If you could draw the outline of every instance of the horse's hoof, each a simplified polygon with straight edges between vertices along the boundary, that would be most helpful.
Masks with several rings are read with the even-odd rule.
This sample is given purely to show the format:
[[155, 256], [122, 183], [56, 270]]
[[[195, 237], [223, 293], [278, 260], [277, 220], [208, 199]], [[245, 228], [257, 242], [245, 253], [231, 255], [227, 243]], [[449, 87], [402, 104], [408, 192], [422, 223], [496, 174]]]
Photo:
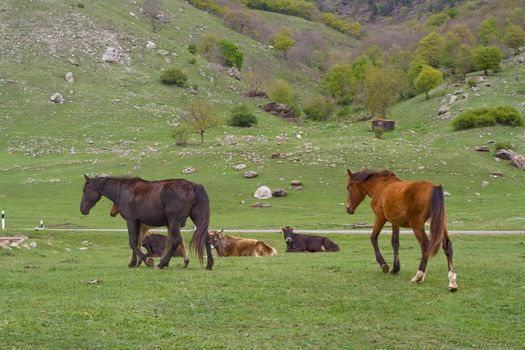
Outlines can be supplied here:
[[137, 267], [137, 264], [135, 263], [129, 263], [128, 266], [129, 268], [133, 268]]
[[145, 263], [148, 267], [152, 267], [154, 264], [154, 259], [150, 257], [148, 257], [145, 259]]
[[449, 291], [452, 292], [456, 292], [457, 291], [457, 287], [449, 287]]
[[388, 273], [389, 271], [389, 266], [388, 264], [385, 264], [381, 265], [381, 268], [384, 273]]
[[393, 269], [390, 273], [393, 275], [397, 275], [398, 274], [400, 270], [399, 269], [395, 270], [397, 269]]
[[187, 268], [189, 263], [189, 261], [185, 261], [184, 264], [184, 268]]
[[208, 267], [207, 265], [206, 270], [210, 270], [211, 272], [212, 268], [213, 267]]

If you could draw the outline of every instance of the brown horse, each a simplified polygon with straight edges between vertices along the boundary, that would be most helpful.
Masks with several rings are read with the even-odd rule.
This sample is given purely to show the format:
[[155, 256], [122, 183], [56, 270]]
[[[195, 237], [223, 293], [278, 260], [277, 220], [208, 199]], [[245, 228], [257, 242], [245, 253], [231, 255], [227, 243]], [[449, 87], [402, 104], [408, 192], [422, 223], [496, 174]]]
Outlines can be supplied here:
[[[167, 250], [166, 247], [167, 240], [165, 235], [152, 234], [151, 230], [153, 227], [142, 224], [141, 223], [140, 228], [138, 243], [138, 248], [142, 247], [146, 248], [147, 252], [146, 257], [163, 257]], [[181, 236], [181, 240], [179, 245], [175, 251], [173, 256], [178, 256], [183, 257], [184, 261], [184, 269], [189, 265], [189, 260], [182, 235]], [[116, 217], [120, 212], [118, 207], [114, 202], [110, 212], [110, 216]], [[139, 261], [140, 266], [141, 261]]]
[[145, 256], [138, 245], [140, 228], [141, 224], [154, 227], [167, 226], [169, 233], [167, 249], [156, 268], [162, 268], [167, 266], [181, 240], [180, 229], [185, 225], [187, 217], [190, 217], [196, 226], [190, 245], [195, 249], [202, 265], [204, 252], [206, 248], [207, 260], [206, 269], [211, 270], [214, 262], [209, 241], [208, 228], [210, 216], [209, 199], [204, 187], [183, 179], [174, 179], [155, 181], [148, 181], [138, 178], [112, 177], [100, 177], [90, 178], [85, 175], [85, 181], [80, 207], [82, 215], [88, 215], [91, 208], [104, 196], [117, 205], [121, 215], [127, 222], [129, 241], [129, 245], [133, 252], [129, 267], [137, 266], [137, 257], [151, 267], [153, 263], [151, 258]]
[[[418, 271], [411, 281], [413, 283], [420, 283], [424, 281], [427, 262], [429, 257], [436, 254], [441, 243], [448, 260], [449, 291], [457, 291], [456, 274], [453, 269], [452, 250], [452, 244], [449, 238], [445, 219], [444, 196], [442, 187], [425, 181], [406, 182], [400, 179], [393, 173], [389, 171], [378, 172], [371, 170], [365, 170], [355, 173], [347, 170], [349, 178], [347, 183], [348, 196], [346, 207], [348, 214], [354, 214], [355, 210], [367, 195], [372, 198], [371, 206], [375, 216], [374, 228], [371, 237], [371, 242], [375, 252], [376, 260], [384, 273], [388, 272], [389, 268], [380, 251], [378, 244], [378, 236], [387, 220], [392, 224], [392, 236], [391, 240], [394, 252], [394, 262], [392, 273], [399, 273], [400, 265], [398, 253], [399, 243], [399, 227], [411, 227], [420, 245], [422, 255]], [[424, 224], [430, 217], [430, 242], [425, 232]]]

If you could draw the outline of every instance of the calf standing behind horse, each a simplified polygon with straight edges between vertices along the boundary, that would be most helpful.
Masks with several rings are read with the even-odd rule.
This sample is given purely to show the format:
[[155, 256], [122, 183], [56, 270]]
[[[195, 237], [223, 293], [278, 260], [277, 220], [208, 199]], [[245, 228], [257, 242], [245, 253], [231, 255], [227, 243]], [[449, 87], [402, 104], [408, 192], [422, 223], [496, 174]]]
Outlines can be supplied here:
[[129, 241], [129, 245], [133, 252], [129, 267], [138, 267], [137, 260], [145, 262], [150, 267], [153, 263], [153, 259], [145, 256], [138, 245], [139, 233], [141, 224], [154, 227], [167, 226], [169, 233], [167, 249], [157, 266], [159, 269], [167, 266], [181, 240], [180, 229], [185, 226], [186, 221], [189, 216], [196, 226], [190, 245], [195, 249], [202, 265], [203, 262], [204, 249], [206, 249], [207, 259], [206, 269], [211, 270], [214, 263], [209, 240], [208, 229], [210, 214], [209, 198], [203, 186], [183, 179], [173, 179], [154, 181], [148, 181], [138, 178], [112, 177], [100, 177], [90, 178], [86, 175], [80, 207], [82, 215], [88, 215], [92, 207], [104, 196], [117, 205], [121, 215], [127, 222]]
[[[163, 235], [150, 233], [152, 227], [142, 224], [141, 223], [138, 242], [138, 248], [143, 247], [147, 250], [146, 257], [162, 257], [166, 251], [167, 237]], [[181, 236], [181, 240], [179, 245], [175, 251], [174, 256], [179, 256], [184, 258], [184, 269], [189, 265], [189, 260], [182, 235]], [[110, 212], [110, 216], [114, 217], [120, 213], [117, 205], [114, 202]], [[140, 266], [141, 261], [139, 261]]]
[[253, 239], [249, 239], [232, 236], [228, 236], [223, 233], [223, 230], [219, 231], [210, 231], [210, 240], [212, 245], [216, 248], [218, 256], [224, 257], [231, 256], [276, 256], [277, 252], [275, 249], [263, 241]]
[[[420, 283], [424, 281], [428, 258], [436, 254], [441, 244], [447, 257], [448, 265], [449, 291], [457, 291], [456, 274], [453, 269], [452, 250], [452, 244], [449, 238], [445, 219], [444, 194], [441, 186], [436, 186], [429, 182], [423, 181], [407, 182], [400, 179], [393, 173], [389, 171], [378, 172], [371, 170], [365, 170], [355, 173], [347, 170], [348, 176], [346, 210], [350, 214], [354, 214], [355, 210], [367, 195], [372, 198], [371, 206], [375, 216], [375, 221], [371, 239], [377, 261], [384, 273], [388, 272], [389, 268], [380, 251], [378, 243], [378, 237], [387, 220], [392, 223], [392, 236], [391, 240], [394, 252], [393, 274], [398, 273], [400, 269], [400, 265], [398, 253], [399, 245], [399, 233], [400, 227], [411, 227], [421, 247], [421, 261], [416, 275], [411, 279], [411, 283]], [[430, 242], [425, 232], [424, 224], [430, 217]]]
[[309, 235], [297, 234], [293, 232], [294, 228], [289, 226], [281, 228], [284, 234], [284, 238], [287, 245], [286, 252], [339, 252], [339, 246], [329, 239], [325, 237], [315, 236]]

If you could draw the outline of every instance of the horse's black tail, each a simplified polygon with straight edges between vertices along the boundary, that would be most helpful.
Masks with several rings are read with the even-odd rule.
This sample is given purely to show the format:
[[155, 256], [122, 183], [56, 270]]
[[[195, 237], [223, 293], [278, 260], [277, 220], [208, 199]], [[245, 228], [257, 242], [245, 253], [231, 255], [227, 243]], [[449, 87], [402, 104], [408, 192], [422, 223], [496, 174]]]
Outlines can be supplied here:
[[436, 254], [444, 237], [445, 225], [445, 219], [444, 196], [442, 186], [434, 186], [432, 192], [431, 201], [431, 205], [430, 242], [429, 247], [427, 252], [428, 256], [432, 256]]
[[339, 246], [335, 243], [329, 239], [327, 238], [325, 238], [323, 244], [326, 250], [330, 252], [338, 252], [339, 250]]
[[203, 262], [204, 250], [209, 236], [208, 229], [210, 217], [210, 209], [208, 196], [203, 186], [198, 184], [194, 184], [195, 198], [195, 203], [192, 208], [190, 215], [196, 227], [195, 231], [190, 242], [190, 247], [195, 250], [202, 265]]

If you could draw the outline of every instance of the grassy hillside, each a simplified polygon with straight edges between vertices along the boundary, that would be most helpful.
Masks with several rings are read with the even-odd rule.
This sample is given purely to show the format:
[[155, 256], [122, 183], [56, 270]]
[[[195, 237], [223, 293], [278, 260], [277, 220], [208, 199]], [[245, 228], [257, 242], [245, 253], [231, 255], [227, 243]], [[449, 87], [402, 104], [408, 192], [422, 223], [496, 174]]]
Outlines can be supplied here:
[[[249, 63], [262, 56], [271, 63], [273, 74], [288, 80], [302, 99], [318, 91], [316, 72], [295, 70], [267, 48], [223, 26], [222, 21], [181, 1], [166, 2], [166, 9], [173, 21], [155, 34], [131, 3], [116, 1], [92, 1], [79, 8], [76, 2], [37, 2], [11, 1], [0, 6], [0, 44], [4, 48], [0, 54], [0, 205], [7, 213], [8, 227], [13, 230], [35, 226], [41, 218], [48, 227], [123, 227], [123, 220], [109, 218], [110, 203], [104, 198], [88, 217], [82, 217], [79, 208], [84, 173], [92, 175], [129, 175], [152, 179], [183, 177], [205, 185], [212, 201], [212, 227], [275, 228], [290, 224], [300, 228], [339, 228], [349, 223], [372, 222], [373, 217], [366, 201], [354, 216], [347, 216], [342, 205], [346, 198], [346, 169], [358, 170], [364, 167], [389, 168], [405, 179], [426, 179], [442, 184], [447, 192], [447, 215], [450, 227], [458, 229], [522, 229], [525, 222], [523, 192], [525, 173], [514, 168], [507, 162], [496, 162], [491, 154], [474, 152], [473, 148], [490, 140], [512, 142], [519, 153], [525, 153], [525, 128], [499, 127], [453, 132], [450, 121], [437, 119], [436, 113], [442, 99], [461, 88], [470, 96], [451, 105], [452, 113], [478, 106], [510, 105], [524, 113], [525, 80], [522, 66], [508, 65], [500, 74], [488, 78], [493, 87], [482, 86], [478, 97], [466, 87], [443, 86], [432, 92], [430, 101], [420, 96], [396, 105], [390, 113], [397, 123], [396, 130], [380, 140], [374, 138], [368, 122], [358, 122], [354, 115], [337, 118], [327, 123], [307, 123], [297, 127], [258, 110], [263, 101], [248, 100], [240, 95], [248, 86], [223, 74], [214, 84], [206, 60], [199, 56], [192, 65], [186, 46], [206, 32], [229, 38], [241, 47]], [[233, 105], [242, 101], [258, 111], [259, 126], [247, 130], [223, 126], [210, 130], [202, 146], [194, 136], [191, 146], [175, 147], [170, 126], [192, 99], [214, 101], [225, 119]], [[288, 188], [290, 180], [303, 180], [304, 191], [289, 191], [288, 198], [268, 200], [273, 208], [253, 209], [248, 206], [257, 201], [251, 196], [259, 185]], [[189, 75], [189, 85], [198, 85], [199, 95], [193, 96], [183, 89], [160, 85], [159, 76], [167, 58]], [[122, 64], [102, 63], [100, 58], [107, 45], [119, 48], [127, 62]], [[239, 162], [260, 173], [258, 178], [248, 180], [232, 168]], [[47, 100], [54, 92], [61, 92], [67, 101], [63, 104], [54, 105]], [[63, 77], [68, 70], [74, 73], [75, 83], [67, 83]], [[180, 171], [189, 166], [196, 168], [196, 173], [184, 176]], [[148, 39], [156, 42], [158, 48], [152, 51], [145, 48]], [[332, 43], [342, 43], [340, 33], [333, 32]], [[489, 176], [498, 169], [505, 175], [497, 179]], [[70, 65], [68, 58], [79, 60], [80, 66]], [[271, 159], [273, 153], [282, 153], [283, 159]], [[277, 22], [281, 15], [264, 14]], [[162, 56], [157, 49], [169, 51], [169, 57]]]

